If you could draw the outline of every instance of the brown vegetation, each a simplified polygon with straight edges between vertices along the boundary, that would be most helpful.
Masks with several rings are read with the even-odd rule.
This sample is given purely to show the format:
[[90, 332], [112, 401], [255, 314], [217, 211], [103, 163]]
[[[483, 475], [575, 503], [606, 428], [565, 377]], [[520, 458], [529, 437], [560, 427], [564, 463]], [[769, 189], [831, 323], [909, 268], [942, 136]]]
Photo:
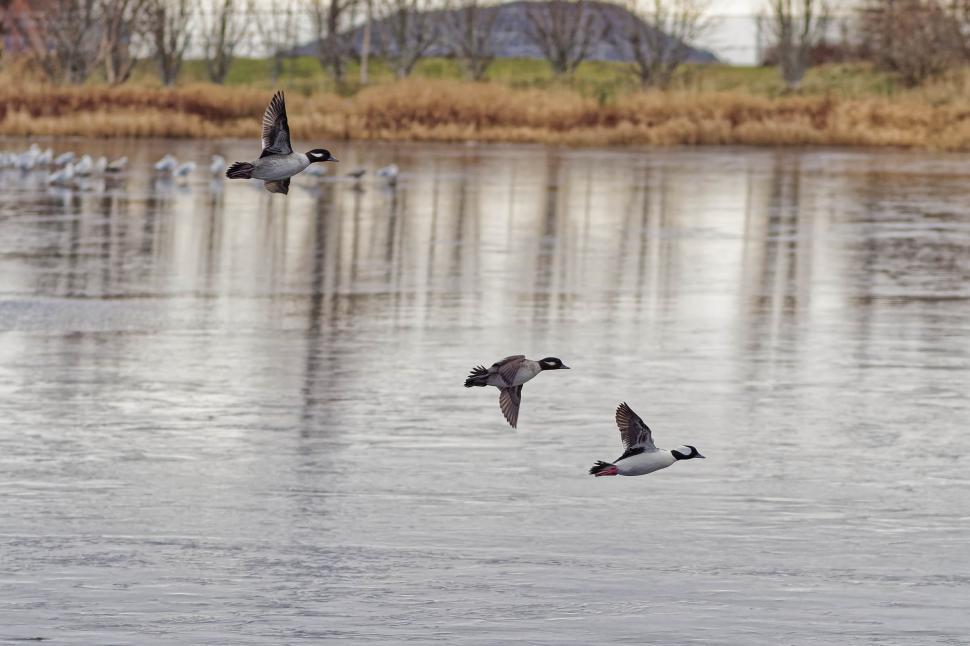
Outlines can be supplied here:
[[[708, 144], [896, 146], [948, 150], [970, 150], [970, 113], [964, 101], [932, 101], [923, 95], [859, 98], [819, 96], [770, 97], [728, 92], [639, 92], [621, 96], [605, 104], [566, 89], [515, 89], [498, 84], [410, 79], [367, 89], [350, 98], [328, 94], [302, 95], [291, 93], [288, 97], [291, 130], [297, 145], [337, 139], [533, 142], [585, 146], [630, 145], [695, 145]], [[265, 90], [196, 84], [172, 89], [129, 86], [63, 86], [29, 83], [0, 85], [0, 134], [114, 137], [255, 137], [268, 96]]]

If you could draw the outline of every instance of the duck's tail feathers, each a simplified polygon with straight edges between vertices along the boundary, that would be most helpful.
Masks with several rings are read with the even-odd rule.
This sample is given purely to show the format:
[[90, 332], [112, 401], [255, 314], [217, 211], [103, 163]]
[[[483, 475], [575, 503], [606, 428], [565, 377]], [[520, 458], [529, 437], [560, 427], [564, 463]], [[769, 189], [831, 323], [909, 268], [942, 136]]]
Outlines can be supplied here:
[[254, 164], [247, 162], [236, 162], [229, 166], [226, 172], [226, 176], [231, 179], [251, 179], [254, 168]]
[[594, 466], [590, 468], [589, 473], [597, 477], [604, 476], [610, 476], [617, 475], [618, 469], [615, 464], [602, 461], [597, 461]]
[[465, 387], [481, 386], [483, 387], [488, 385], [488, 370], [482, 366], [476, 366], [470, 373], [465, 382]]

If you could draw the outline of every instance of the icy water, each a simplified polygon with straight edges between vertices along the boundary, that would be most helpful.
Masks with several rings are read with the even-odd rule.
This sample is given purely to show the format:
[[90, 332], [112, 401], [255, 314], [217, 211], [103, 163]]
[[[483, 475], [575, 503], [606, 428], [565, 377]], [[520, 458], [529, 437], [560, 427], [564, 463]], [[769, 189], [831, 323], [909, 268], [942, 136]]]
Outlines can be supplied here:
[[[248, 159], [256, 142], [70, 142], [54, 147], [132, 157], [130, 172], [109, 181], [89, 179], [76, 189], [47, 189], [42, 175], [3, 171], [0, 198], [0, 643], [147, 644], [443, 643], [448, 644], [968, 644], [970, 632], [970, 158], [909, 153], [769, 150], [557, 151], [542, 147], [334, 145], [341, 172], [398, 161], [403, 171], [396, 191], [374, 181], [295, 179], [289, 197], [271, 196], [244, 182], [211, 181], [201, 169], [186, 183], [153, 177], [149, 163], [169, 151], [207, 166], [209, 152]], [[612, 411], [624, 399], [645, 418], [662, 448], [692, 443], [708, 456], [640, 478], [591, 478], [589, 465], [621, 454]], [[463, 389], [468, 369], [516, 353], [560, 357], [574, 369], [543, 374], [525, 387], [518, 432], [505, 426], [494, 389]]]

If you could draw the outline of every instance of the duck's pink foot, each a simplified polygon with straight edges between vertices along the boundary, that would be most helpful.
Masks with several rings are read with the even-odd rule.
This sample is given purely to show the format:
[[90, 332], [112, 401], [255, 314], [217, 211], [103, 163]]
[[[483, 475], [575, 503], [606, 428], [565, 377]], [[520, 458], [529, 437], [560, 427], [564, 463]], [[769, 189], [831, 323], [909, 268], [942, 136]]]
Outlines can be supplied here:
[[607, 476], [614, 476], [618, 474], [618, 468], [614, 465], [612, 465], [595, 474], [596, 477]]

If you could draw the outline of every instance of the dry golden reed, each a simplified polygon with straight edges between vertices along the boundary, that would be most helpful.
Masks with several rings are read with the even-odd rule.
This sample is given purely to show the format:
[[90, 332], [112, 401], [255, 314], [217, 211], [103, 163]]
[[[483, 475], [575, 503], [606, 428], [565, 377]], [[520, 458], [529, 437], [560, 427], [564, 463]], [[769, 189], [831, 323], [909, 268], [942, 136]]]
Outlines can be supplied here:
[[[581, 146], [628, 145], [722, 145], [727, 144], [885, 146], [970, 151], [970, 111], [960, 102], [931, 101], [919, 96], [852, 98], [825, 96], [764, 97], [737, 92], [642, 92], [623, 95], [603, 104], [566, 89], [516, 89], [494, 83], [412, 79], [368, 88], [349, 98], [323, 93], [306, 96], [291, 92], [286, 98], [294, 138], [302, 141], [334, 139], [448, 141], [532, 142]], [[117, 137], [243, 138], [256, 136], [259, 118], [270, 96], [264, 89], [199, 84], [167, 89], [138, 86], [97, 86], [65, 87], [30, 82], [0, 86], [0, 134]]]

